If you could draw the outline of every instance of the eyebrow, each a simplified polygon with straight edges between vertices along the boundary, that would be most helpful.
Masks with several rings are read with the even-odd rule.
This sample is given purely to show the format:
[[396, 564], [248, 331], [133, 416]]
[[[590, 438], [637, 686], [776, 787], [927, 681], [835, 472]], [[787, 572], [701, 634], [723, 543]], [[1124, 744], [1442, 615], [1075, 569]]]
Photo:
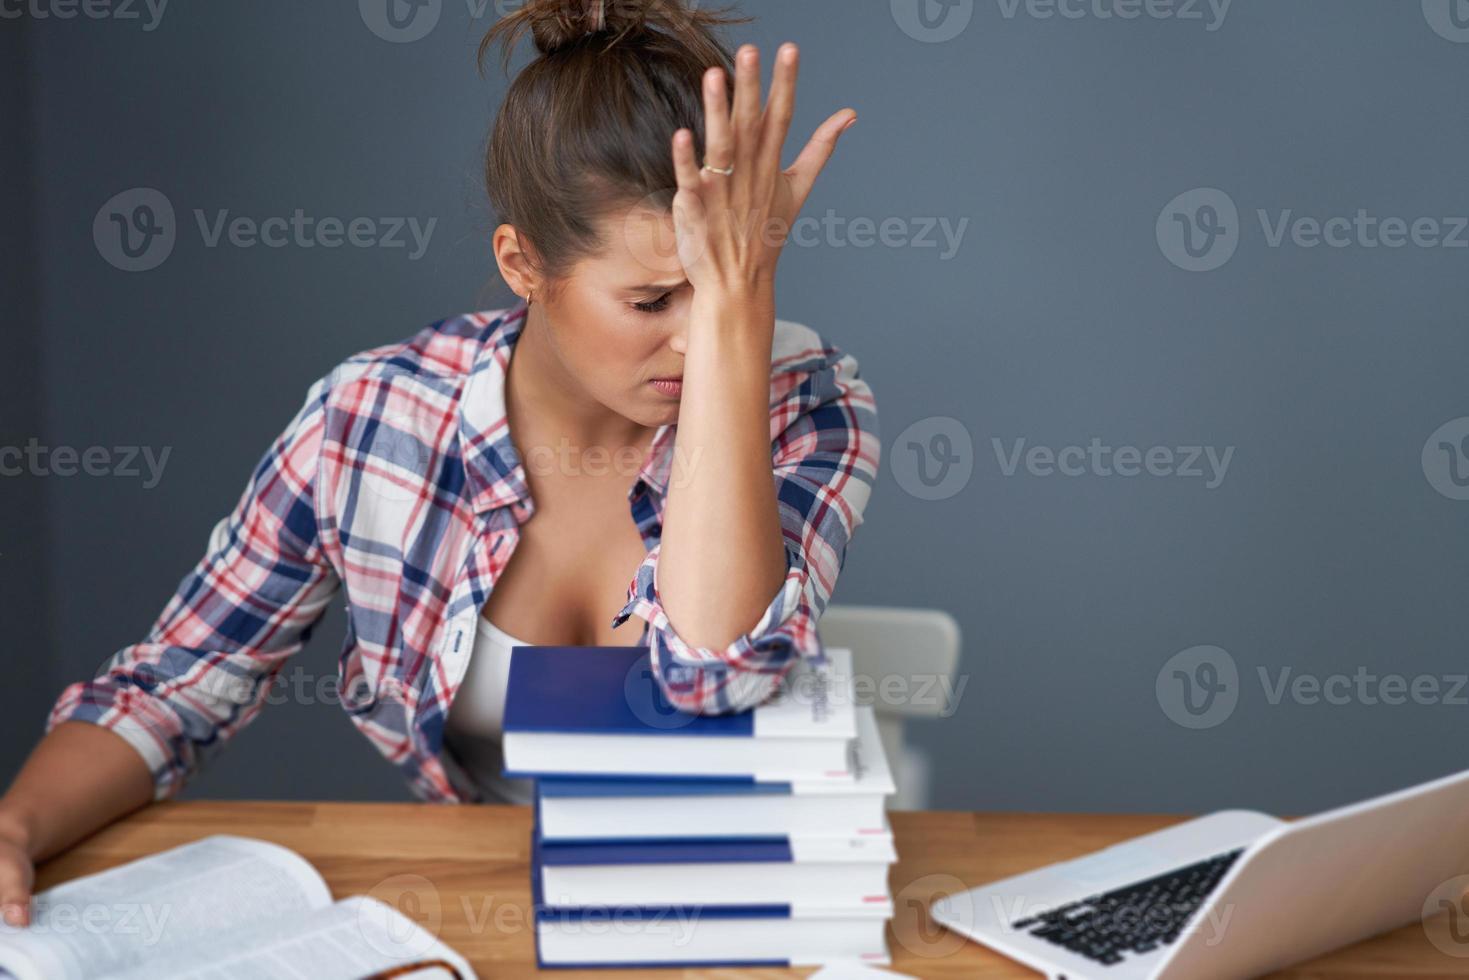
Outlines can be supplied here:
[[665, 292], [674, 290], [688, 284], [687, 278], [678, 281], [666, 283], [651, 283], [626, 287], [626, 293], [638, 293]]

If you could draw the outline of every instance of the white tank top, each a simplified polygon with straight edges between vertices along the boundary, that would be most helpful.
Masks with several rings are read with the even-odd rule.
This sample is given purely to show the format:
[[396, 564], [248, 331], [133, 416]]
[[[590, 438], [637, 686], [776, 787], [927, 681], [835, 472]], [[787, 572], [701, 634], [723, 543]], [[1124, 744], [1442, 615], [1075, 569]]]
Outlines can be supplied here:
[[503, 763], [500, 741], [502, 733], [508, 674], [513, 646], [532, 646], [502, 631], [481, 614], [469, 663], [446, 720], [445, 740], [452, 743], [453, 753], [476, 783], [492, 800], [529, 805], [534, 800], [533, 779], [507, 779], [501, 775]]

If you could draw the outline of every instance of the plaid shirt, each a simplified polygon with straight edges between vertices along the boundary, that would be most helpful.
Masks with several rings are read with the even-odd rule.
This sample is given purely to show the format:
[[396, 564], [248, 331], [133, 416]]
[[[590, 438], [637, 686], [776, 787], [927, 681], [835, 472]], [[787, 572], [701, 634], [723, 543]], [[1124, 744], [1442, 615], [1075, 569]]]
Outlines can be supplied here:
[[[355, 354], [310, 386], [306, 401], [257, 466], [235, 509], [215, 526], [204, 555], [180, 585], [143, 641], [120, 649], [91, 680], [75, 682], [62, 692], [46, 720], [46, 732], [69, 718], [104, 725], [131, 742], [151, 767], [157, 799], [170, 798], [259, 712], [278, 671], [302, 645], [340, 589], [347, 595], [348, 626], [336, 681], [341, 704], [359, 730], [402, 771], [416, 797], [430, 802], [479, 802], [484, 798], [444, 746], [445, 719], [468, 666], [479, 612], [514, 553], [521, 524], [535, 512], [523, 466], [509, 433], [503, 396], [507, 367], [525, 319], [524, 303], [501, 310], [463, 315], [434, 323], [405, 341]], [[662, 513], [673, 459], [674, 426], [661, 426], [628, 495], [630, 513], [648, 549], [613, 624], [638, 615], [659, 684], [679, 710], [721, 714], [765, 701], [797, 657], [823, 656], [815, 625], [834, 587], [876, 476], [880, 452], [874, 402], [854, 360], [802, 325], [777, 320], [772, 359], [770, 424], [773, 470], [789, 566], [786, 580], [753, 629], [723, 649], [694, 647], [676, 634], [663, 610], [657, 585]]]

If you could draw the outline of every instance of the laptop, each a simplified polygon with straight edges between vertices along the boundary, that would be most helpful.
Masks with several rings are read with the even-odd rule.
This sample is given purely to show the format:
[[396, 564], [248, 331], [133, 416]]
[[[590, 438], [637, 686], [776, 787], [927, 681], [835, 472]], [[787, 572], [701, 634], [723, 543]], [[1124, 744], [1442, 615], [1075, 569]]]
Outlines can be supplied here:
[[1262, 813], [1240, 810], [1217, 812], [1068, 861], [935, 900], [929, 910], [937, 922], [1058, 980], [1237, 980], [1269, 972], [1459, 905], [1469, 878], [1469, 775], [1467, 771], [1289, 823]]

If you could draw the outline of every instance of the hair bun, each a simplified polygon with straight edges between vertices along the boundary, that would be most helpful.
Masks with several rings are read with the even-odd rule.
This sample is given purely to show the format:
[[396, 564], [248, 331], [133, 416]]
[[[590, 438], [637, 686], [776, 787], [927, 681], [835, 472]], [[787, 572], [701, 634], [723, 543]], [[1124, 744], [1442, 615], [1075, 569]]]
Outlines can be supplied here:
[[537, 50], [543, 54], [550, 54], [590, 36], [609, 35], [614, 42], [646, 28], [651, 7], [661, 6], [661, 0], [527, 0], [523, 14], [527, 21]]
[[[704, 9], [705, 0], [523, 0], [522, 5], [493, 23], [480, 42], [478, 58], [482, 71], [486, 54], [496, 43], [503, 42], [502, 63], [507, 72], [511, 55], [520, 37], [528, 31], [542, 56], [569, 49], [584, 49], [594, 56], [630, 39], [638, 42], [638, 56], [659, 48], [664, 55], [676, 52], [693, 59], [702, 66], [725, 65], [733, 72], [731, 56], [712, 31], [725, 25], [750, 22], [754, 18], [734, 15], [732, 8]], [[604, 43], [586, 44], [588, 38], [604, 39]]]

